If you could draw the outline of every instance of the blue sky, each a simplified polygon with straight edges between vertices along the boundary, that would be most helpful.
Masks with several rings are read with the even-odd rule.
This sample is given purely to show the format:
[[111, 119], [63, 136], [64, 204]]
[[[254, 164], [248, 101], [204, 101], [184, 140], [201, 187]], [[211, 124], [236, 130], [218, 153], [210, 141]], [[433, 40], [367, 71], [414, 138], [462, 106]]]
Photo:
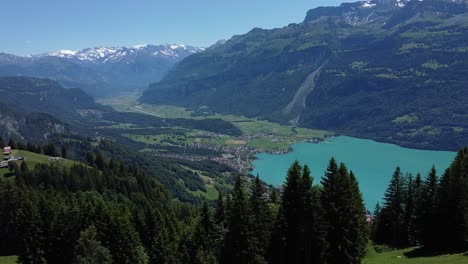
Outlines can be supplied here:
[[206, 0], [193, 1], [189, 0], [168, 0], [164, 1], [152, 0], [2, 0], [0, 6], [0, 52], [12, 53], [21, 55], [34, 54], [62, 49], [78, 50], [86, 47], [101, 46], [130, 46], [141, 44], [179, 43], [203, 47], [209, 46], [218, 40], [229, 38], [233, 35], [246, 33], [254, 27], [269, 28], [281, 27], [291, 23], [302, 22], [307, 10], [317, 6], [336, 5], [345, 1], [341, 0]]

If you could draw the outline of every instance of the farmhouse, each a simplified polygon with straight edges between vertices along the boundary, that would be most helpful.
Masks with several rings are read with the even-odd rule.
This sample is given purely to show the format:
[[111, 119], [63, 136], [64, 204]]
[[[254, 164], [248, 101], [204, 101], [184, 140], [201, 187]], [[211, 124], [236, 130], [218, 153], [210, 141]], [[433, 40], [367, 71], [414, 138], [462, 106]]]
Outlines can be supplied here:
[[6, 146], [8, 147], [4, 147], [4, 155], [11, 155], [12, 149], [10, 146]]

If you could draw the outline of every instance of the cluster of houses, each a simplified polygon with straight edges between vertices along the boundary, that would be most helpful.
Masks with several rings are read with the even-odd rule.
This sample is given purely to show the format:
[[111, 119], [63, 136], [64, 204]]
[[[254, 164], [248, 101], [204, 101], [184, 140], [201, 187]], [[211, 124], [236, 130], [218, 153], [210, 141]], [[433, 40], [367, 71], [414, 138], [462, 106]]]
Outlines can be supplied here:
[[0, 168], [8, 168], [8, 162], [11, 158], [12, 150], [13, 149], [10, 146], [4, 147], [3, 153], [4, 155], [3, 161], [0, 162]]

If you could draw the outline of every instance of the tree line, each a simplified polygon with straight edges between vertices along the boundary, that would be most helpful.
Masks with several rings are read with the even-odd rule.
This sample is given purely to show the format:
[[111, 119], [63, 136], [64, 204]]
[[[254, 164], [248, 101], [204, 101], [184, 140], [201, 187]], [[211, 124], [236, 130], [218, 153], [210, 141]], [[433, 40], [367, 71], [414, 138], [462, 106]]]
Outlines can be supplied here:
[[0, 255], [18, 255], [20, 263], [205, 263], [361, 263], [370, 237], [377, 244], [387, 244], [396, 248], [422, 244], [432, 250], [458, 251], [467, 249], [467, 188], [468, 148], [459, 152], [455, 160], [439, 180], [434, 167], [425, 179], [420, 176], [403, 176], [399, 168], [395, 171], [386, 194], [382, 208], [377, 208], [373, 224], [366, 222], [366, 211], [356, 177], [345, 165], [332, 158], [319, 184], [315, 183], [308, 166], [294, 162], [288, 170], [285, 182], [281, 188], [268, 190], [259, 178], [237, 177], [232, 191], [220, 194], [214, 207], [205, 202], [199, 206], [176, 201], [158, 180], [138, 168], [101, 155], [92, 155], [87, 165], [77, 164], [69, 168], [54, 165], [40, 164], [30, 169], [24, 161], [14, 168], [14, 181], [0, 181]]
[[383, 206], [377, 205], [375, 212], [375, 220], [373, 230], [373, 241], [378, 244], [384, 244], [399, 248], [418, 245], [422, 245], [428, 250], [438, 252], [462, 252], [468, 250], [468, 148], [464, 148], [458, 152], [450, 167], [446, 169], [439, 179], [436, 170], [433, 166], [425, 178], [418, 174], [414, 177], [410, 175], [403, 175], [399, 167], [395, 170], [385, 195]]

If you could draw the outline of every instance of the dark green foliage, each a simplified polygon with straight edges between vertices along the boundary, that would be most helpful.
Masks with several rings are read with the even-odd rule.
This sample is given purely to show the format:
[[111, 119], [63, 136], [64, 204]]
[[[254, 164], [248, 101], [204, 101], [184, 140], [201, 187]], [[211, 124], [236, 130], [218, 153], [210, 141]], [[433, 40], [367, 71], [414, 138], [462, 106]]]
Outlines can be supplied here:
[[267, 248], [270, 241], [270, 234], [274, 218], [269, 206], [268, 201], [266, 196], [267, 194], [264, 186], [261, 182], [257, 175], [251, 188], [251, 192], [249, 200], [249, 205], [251, 213], [251, 222], [253, 227], [252, 234], [251, 249], [257, 258], [255, 263], [266, 263], [267, 256], [266, 253]]
[[49, 156], [56, 157], [60, 156], [56, 148], [53, 144], [48, 144], [48, 145], [44, 147], [44, 154]]
[[250, 224], [248, 202], [241, 178], [237, 177], [232, 195], [232, 200], [230, 203], [228, 211], [229, 215], [227, 227], [227, 231], [224, 242], [221, 255], [221, 262], [229, 264], [242, 263], [255, 263], [255, 256], [251, 249], [252, 237], [252, 230]]
[[384, 242], [396, 247], [404, 247], [406, 244], [404, 221], [404, 207], [406, 188], [405, 180], [399, 167], [397, 167], [392, 177], [389, 185], [385, 194], [384, 203], [381, 213], [381, 218], [379, 219], [380, 227], [386, 230], [388, 240]]
[[56, 82], [51, 80], [45, 79], [26, 77], [0, 77], [0, 86], [3, 92], [0, 102], [6, 104], [10, 107], [15, 109], [19, 108], [26, 112], [45, 113], [51, 114], [65, 120], [70, 120], [80, 118], [78, 111], [83, 109], [94, 110], [109, 110], [109, 108], [96, 104], [92, 98], [79, 89], [66, 89]]
[[303, 169], [297, 161], [289, 169], [281, 200], [281, 205], [273, 231], [269, 254], [270, 263], [314, 263], [323, 261], [323, 257], [325, 242], [325, 237], [322, 220], [322, 212], [320, 208], [318, 191], [312, 187], [312, 180], [309, 169], [306, 164]]
[[8, 146], [9, 146], [14, 149], [17, 147], [17, 146], [13, 138], [10, 138], [9, 143], [8, 141]]
[[467, 179], [468, 163], [468, 148], [461, 149], [451, 165], [444, 173], [439, 181], [435, 167], [432, 167], [424, 181], [422, 181], [419, 173], [413, 181], [412, 176], [402, 177], [398, 167], [393, 176], [386, 194], [384, 207], [376, 212], [373, 233], [373, 241], [378, 244], [385, 244], [395, 247], [403, 247], [415, 245], [423, 245], [428, 251], [443, 252], [462, 252], [468, 249], [466, 235], [468, 228], [466, 220], [467, 208], [466, 198], [468, 191]]
[[433, 247], [437, 240], [437, 230], [438, 228], [436, 218], [436, 214], [438, 186], [438, 182], [437, 173], [434, 165], [431, 169], [422, 185], [418, 199], [417, 216], [417, 222], [420, 229], [419, 232], [420, 233], [419, 237], [420, 243], [428, 247]]
[[97, 232], [95, 226], [90, 226], [90, 227], [80, 232], [80, 236], [74, 249], [75, 253], [75, 258], [73, 262], [75, 264], [95, 264], [99, 263], [106, 264], [112, 264], [112, 257], [110, 252], [108, 248], [103, 247], [101, 242], [97, 238]]
[[216, 225], [209, 207], [205, 201], [202, 206], [201, 213], [193, 235], [192, 244], [192, 251], [190, 252], [191, 258], [191, 263], [217, 263], [220, 254], [219, 249], [219, 243], [222, 243], [222, 233], [219, 225]]
[[328, 244], [325, 257], [327, 263], [360, 263], [365, 253], [365, 246], [367, 242], [367, 228], [364, 223], [365, 219], [365, 210], [363, 204], [362, 197], [358, 187], [357, 182], [353, 174], [348, 172], [346, 167], [342, 162], [339, 167], [333, 157], [330, 162], [324, 177], [322, 179], [322, 186], [321, 201], [324, 212], [324, 216], [327, 226], [327, 233], [326, 240]]
[[182, 118], [172, 119], [165, 119], [154, 116], [144, 114], [125, 112], [109, 112], [104, 115], [105, 120], [123, 123], [127, 123], [130, 119], [132, 123], [138, 126], [147, 127], [166, 127], [170, 126], [177, 127], [182, 127], [188, 129], [195, 129], [208, 131], [227, 135], [238, 136], [242, 134], [241, 130], [236, 126], [230, 122], [225, 121], [220, 119], [212, 118], [203, 119], [199, 120], [195, 119], [186, 119]]
[[406, 205], [404, 218], [405, 232], [406, 232], [405, 237], [407, 237], [407, 243], [409, 246], [413, 246], [417, 245], [420, 239], [419, 236], [418, 226], [419, 220], [419, 214], [420, 208], [418, 208], [422, 190], [422, 182], [420, 174], [417, 174], [416, 178], [413, 179], [412, 175], [408, 175], [408, 189], [406, 193], [406, 199], [405, 203]]
[[215, 219], [216, 223], [221, 226], [224, 227], [226, 223], [226, 209], [224, 203], [223, 193], [221, 192], [219, 192], [217, 203]]
[[468, 190], [467, 180], [468, 176], [468, 147], [459, 151], [455, 159], [451, 165], [442, 176], [440, 181], [440, 185], [437, 197], [437, 207], [436, 211], [437, 217], [437, 228], [439, 232], [436, 243], [437, 247], [445, 250], [456, 251], [468, 250], [468, 244], [466, 238], [468, 231], [468, 226], [466, 226], [466, 215], [468, 210], [466, 202]]

